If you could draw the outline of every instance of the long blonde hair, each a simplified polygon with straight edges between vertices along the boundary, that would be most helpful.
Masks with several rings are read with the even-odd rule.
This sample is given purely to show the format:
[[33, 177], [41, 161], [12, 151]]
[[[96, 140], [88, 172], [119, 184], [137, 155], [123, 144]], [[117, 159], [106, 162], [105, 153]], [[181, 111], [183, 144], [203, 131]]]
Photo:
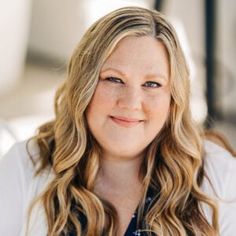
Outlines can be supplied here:
[[[40, 149], [40, 167], [37, 171], [38, 176], [45, 168], [50, 167], [54, 173], [55, 177], [40, 198], [45, 210], [47, 220], [49, 236], [62, 235], [70, 231], [76, 231], [77, 235], [116, 235], [117, 212], [112, 204], [100, 198], [93, 192], [95, 179], [99, 170], [100, 147], [89, 132], [85, 117], [85, 111], [95, 91], [101, 67], [121, 39], [130, 35], [140, 37], [148, 35], [154, 37], [165, 45], [169, 56], [170, 66], [170, 75], [171, 101], [169, 117], [161, 131], [147, 148], [146, 157], [142, 166], [144, 173], [143, 183], [144, 189], [138, 212], [138, 219], [144, 222], [143, 230], [160, 236], [197, 235], [218, 235], [217, 209], [213, 201], [201, 191], [200, 187], [203, 177], [203, 156], [201, 131], [193, 121], [191, 117], [189, 105], [189, 73], [183, 53], [174, 30], [161, 14], [156, 11], [135, 7], [126, 7], [114, 11], [98, 20], [90, 27], [81, 40], [72, 57], [68, 67], [68, 77], [56, 93], [55, 104], [55, 119], [39, 127], [38, 134], [34, 137]], [[144, 214], [144, 203], [148, 188], [152, 188], [156, 194], [151, 208]], [[201, 208], [202, 203], [208, 205], [212, 210], [212, 223], [208, 222]]]

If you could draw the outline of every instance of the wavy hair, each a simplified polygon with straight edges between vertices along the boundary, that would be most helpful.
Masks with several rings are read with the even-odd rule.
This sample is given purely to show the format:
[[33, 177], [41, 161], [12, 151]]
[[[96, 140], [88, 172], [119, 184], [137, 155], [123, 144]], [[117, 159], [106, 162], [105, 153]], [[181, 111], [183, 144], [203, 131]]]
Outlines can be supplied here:
[[[182, 50], [174, 29], [158, 11], [135, 7], [126, 7], [114, 11], [101, 18], [88, 29], [75, 50], [69, 63], [67, 79], [57, 91], [55, 99], [55, 119], [39, 127], [38, 134], [34, 137], [40, 149], [40, 166], [37, 170], [38, 175], [49, 167], [54, 173], [55, 177], [40, 197], [45, 210], [48, 228], [48, 236], [63, 235], [71, 231], [75, 231], [77, 235], [86, 235], [90, 236], [99, 235], [116, 235], [117, 213], [111, 203], [98, 197], [94, 192], [94, 183], [98, 172], [101, 155], [100, 147], [89, 131], [85, 116], [86, 109], [95, 91], [101, 67], [121, 39], [127, 36], [152, 36], [163, 43], [168, 53], [170, 65], [170, 78], [171, 100], [169, 117], [161, 131], [147, 148], [146, 157], [142, 164], [143, 174], [143, 195], [138, 208], [138, 222], [145, 221], [142, 229], [152, 235], [167, 236], [180, 236], [189, 235], [214, 236], [218, 234], [218, 217], [217, 208], [213, 200], [203, 193], [200, 188], [204, 173], [203, 166], [203, 152], [201, 130], [192, 120], [189, 105], [189, 73]], [[152, 206], [144, 213], [144, 203], [148, 188], [152, 188], [156, 194]], [[209, 223], [202, 210], [202, 204], [208, 205], [212, 211], [212, 219]]]

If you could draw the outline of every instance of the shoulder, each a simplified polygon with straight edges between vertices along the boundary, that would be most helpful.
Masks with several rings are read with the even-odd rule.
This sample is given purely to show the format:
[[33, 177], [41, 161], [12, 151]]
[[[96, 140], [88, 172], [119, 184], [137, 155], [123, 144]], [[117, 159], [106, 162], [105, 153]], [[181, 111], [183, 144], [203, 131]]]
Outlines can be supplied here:
[[210, 141], [204, 140], [204, 171], [206, 175], [210, 180], [211, 184], [209, 184], [207, 179], [204, 180], [203, 186], [204, 190], [212, 192], [210, 188], [214, 187], [214, 190], [220, 198], [232, 199], [236, 198], [236, 190], [235, 186], [236, 182], [236, 157], [234, 157], [226, 150], [220, 146]]
[[[201, 187], [204, 193], [215, 200], [217, 204], [219, 212], [219, 219], [220, 235], [224, 236], [233, 235], [235, 234], [236, 228], [235, 220], [236, 218], [236, 187], [235, 189], [236, 181], [236, 158], [231, 155], [228, 151], [214, 143], [209, 141], [205, 141], [204, 144], [205, 153], [204, 158], [204, 168], [205, 176]], [[201, 208], [203, 209], [210, 223], [212, 214], [211, 209], [205, 205]]]
[[39, 150], [36, 144], [32, 141], [30, 141], [27, 145], [28, 141], [25, 141], [14, 144], [10, 149], [0, 160], [0, 171], [1, 175], [5, 174], [10, 176], [11, 174], [14, 176], [18, 175], [18, 178], [20, 175], [21, 179], [25, 174], [25, 177], [29, 177], [34, 174], [34, 170], [35, 168], [31, 159], [29, 153], [32, 153], [31, 156], [34, 157], [38, 154], [39, 154]]
[[19, 189], [19, 194], [24, 195], [29, 193], [29, 191], [34, 185], [40, 188], [46, 180], [50, 176], [52, 172], [50, 168], [46, 169], [40, 174], [36, 176], [36, 171], [40, 163], [40, 153], [39, 148], [35, 140], [26, 140], [25, 141], [19, 142], [13, 145], [10, 149], [0, 160], [0, 188], [4, 188], [7, 191], [9, 191], [9, 186], [15, 186], [16, 189]]
[[[33, 178], [34, 174], [34, 166], [27, 153], [26, 145], [26, 141], [14, 145], [10, 149], [7, 154], [3, 156], [0, 160], [0, 210], [0, 220], [3, 224], [0, 224], [0, 235], [18, 235], [21, 229], [22, 221], [25, 210], [26, 204], [28, 197], [29, 187]], [[12, 212], [14, 212], [14, 218], [12, 218]]]
[[[44, 190], [53, 176], [51, 170], [47, 170], [36, 176], [37, 162], [40, 153], [39, 148], [35, 141], [32, 140], [28, 141], [27, 140], [15, 144], [0, 160], [0, 210], [0, 220], [3, 224], [0, 224], [0, 235], [20, 235], [20, 232], [24, 232], [26, 225], [30, 203]], [[34, 219], [34, 225], [40, 224], [40, 228], [44, 224], [42, 215], [40, 218]], [[14, 212], [14, 217], [12, 217], [12, 212]], [[32, 235], [40, 235], [35, 233]], [[41, 207], [38, 212], [43, 208]]]

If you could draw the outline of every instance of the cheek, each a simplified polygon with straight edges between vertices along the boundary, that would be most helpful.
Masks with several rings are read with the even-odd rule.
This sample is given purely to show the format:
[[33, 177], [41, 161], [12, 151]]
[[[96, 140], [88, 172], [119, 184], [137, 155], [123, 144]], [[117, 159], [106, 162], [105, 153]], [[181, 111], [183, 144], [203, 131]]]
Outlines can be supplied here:
[[108, 109], [106, 108], [112, 106], [112, 105], [116, 98], [116, 91], [112, 89], [108, 89], [101, 83], [99, 83], [97, 87], [91, 102], [91, 106], [89, 106], [95, 109], [102, 110]]
[[171, 96], [169, 91], [162, 91], [161, 93], [157, 94], [154, 96], [150, 96], [147, 101], [146, 104], [146, 108], [151, 118], [160, 118], [157, 120], [162, 121], [159, 119], [167, 119], [167, 117], [169, 113], [170, 108], [170, 104]]

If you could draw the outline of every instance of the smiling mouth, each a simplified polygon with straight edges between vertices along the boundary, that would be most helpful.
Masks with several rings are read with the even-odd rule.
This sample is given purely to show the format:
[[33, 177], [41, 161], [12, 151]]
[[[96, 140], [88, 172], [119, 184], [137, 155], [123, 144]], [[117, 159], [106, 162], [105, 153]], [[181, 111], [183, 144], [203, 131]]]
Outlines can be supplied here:
[[124, 127], [132, 127], [138, 125], [143, 122], [143, 120], [133, 119], [129, 118], [119, 117], [110, 116], [111, 120], [117, 124]]

